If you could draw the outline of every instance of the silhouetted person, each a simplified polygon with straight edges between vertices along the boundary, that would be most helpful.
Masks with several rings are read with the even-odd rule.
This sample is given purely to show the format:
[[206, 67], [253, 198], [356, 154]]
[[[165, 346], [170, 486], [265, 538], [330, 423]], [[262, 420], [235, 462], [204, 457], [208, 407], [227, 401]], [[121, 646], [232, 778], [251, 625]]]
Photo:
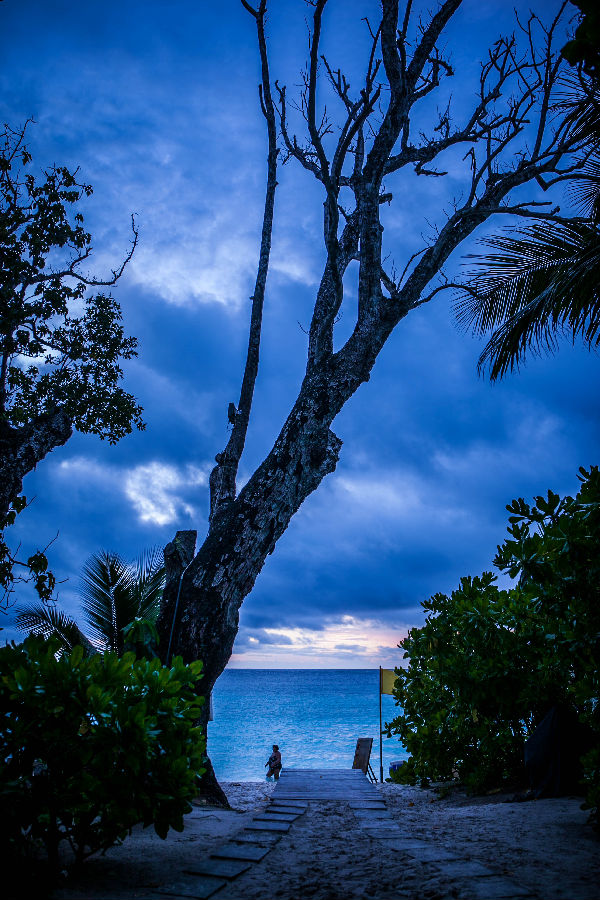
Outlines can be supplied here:
[[279, 780], [279, 775], [282, 768], [281, 754], [278, 745], [273, 745], [273, 752], [264, 766], [268, 767], [267, 778], [274, 776], [275, 780]]

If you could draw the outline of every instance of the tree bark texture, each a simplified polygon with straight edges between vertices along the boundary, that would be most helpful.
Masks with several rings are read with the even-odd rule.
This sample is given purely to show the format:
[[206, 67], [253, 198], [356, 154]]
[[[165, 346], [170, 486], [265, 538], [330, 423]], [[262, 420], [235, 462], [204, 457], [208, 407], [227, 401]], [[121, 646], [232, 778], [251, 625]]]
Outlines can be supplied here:
[[[295, 402], [271, 451], [238, 494], [235, 481], [247, 430], [256, 375], [275, 196], [277, 155], [264, 28], [266, 0], [256, 9], [241, 1], [256, 21], [262, 69], [261, 103], [269, 138], [266, 198], [258, 273], [252, 309], [247, 361], [238, 408], [232, 411], [233, 432], [210, 477], [211, 510], [208, 534], [195, 555], [188, 539], [167, 547], [167, 585], [159, 625], [163, 658], [177, 652], [187, 661], [199, 658], [204, 662], [203, 692], [208, 696], [230, 658], [238, 628], [240, 606], [299, 506], [337, 466], [342, 442], [331, 429], [334, 418], [369, 375], [389, 335], [404, 317], [451, 285], [442, 269], [450, 256], [488, 217], [500, 214], [557, 220], [557, 213], [542, 202], [510, 203], [509, 194], [516, 188], [543, 177], [555, 184], [578, 164], [561, 161], [573, 148], [563, 131], [548, 121], [549, 102], [560, 64], [552, 44], [558, 20], [545, 27], [535, 16], [526, 25], [529, 58], [518, 55], [513, 38], [498, 40], [484, 63], [471, 117], [455, 126], [448, 115], [433, 123], [430, 137], [410, 142], [411, 109], [453, 73], [436, 44], [462, 0], [444, 0], [427, 24], [416, 28], [416, 42], [408, 34], [412, 6], [409, 2], [400, 21], [398, 0], [383, 0], [380, 27], [372, 32], [373, 43], [363, 86], [352, 100], [348, 81], [319, 55], [319, 38], [327, 0], [314, 0], [309, 62], [300, 105], [307, 124], [308, 144], [289, 134], [285, 90], [277, 84], [279, 125], [284, 151], [322, 184], [324, 195], [323, 238], [327, 256], [309, 328], [306, 373]], [[409, 165], [418, 177], [442, 177], [445, 173], [431, 167], [446, 148], [466, 144], [466, 191], [435, 235], [408, 262], [401, 277], [385, 271], [380, 206], [392, 200], [382, 181]], [[358, 262], [358, 309], [354, 330], [344, 345], [334, 353], [334, 326], [344, 300], [343, 277], [352, 260]], [[325, 153], [328, 131], [317, 112], [319, 58], [343, 110], [336, 151]], [[512, 147], [525, 127], [533, 130], [535, 141]], [[208, 789], [214, 790], [214, 773], [207, 780]], [[381, 91], [382, 65], [387, 86]], [[542, 39], [531, 34], [538, 26]], [[378, 106], [386, 102], [382, 118]]]
[[23, 478], [53, 449], [66, 443], [72, 434], [72, 424], [65, 413], [59, 410], [53, 413], [42, 416], [20, 428], [14, 428], [5, 423], [0, 423], [0, 471], [2, 475], [0, 486], [0, 515], [6, 515], [12, 501], [21, 493]]

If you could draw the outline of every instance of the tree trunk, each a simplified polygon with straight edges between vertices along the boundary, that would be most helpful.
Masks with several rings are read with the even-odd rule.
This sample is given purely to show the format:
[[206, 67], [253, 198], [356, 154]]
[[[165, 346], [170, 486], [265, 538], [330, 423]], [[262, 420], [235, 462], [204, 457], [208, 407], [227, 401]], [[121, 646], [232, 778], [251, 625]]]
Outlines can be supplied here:
[[[161, 607], [161, 616], [159, 624], [161, 655], [164, 663], [169, 664], [174, 654], [173, 645], [174, 630], [177, 626], [179, 617], [182, 576], [194, 557], [197, 534], [194, 530], [177, 532], [174, 540], [165, 546], [165, 583]], [[225, 794], [217, 781], [211, 761], [208, 757], [205, 764], [206, 770], [201, 779], [199, 787], [199, 796], [206, 802], [229, 809], [229, 803]], [[206, 736], [210, 710], [211, 687], [203, 677], [199, 685], [199, 691], [206, 699], [198, 724]]]
[[72, 434], [72, 424], [65, 412], [59, 410], [39, 417], [21, 428], [13, 428], [5, 422], [0, 422], [0, 469], [3, 477], [0, 486], [0, 515], [5, 516], [12, 502], [21, 492], [23, 478], [51, 451], [56, 447], [65, 444]]
[[[228, 809], [230, 808], [229, 802], [223, 790], [217, 780], [210, 758], [207, 756], [204, 763], [205, 771], [200, 780], [198, 787], [198, 796], [208, 804]], [[202, 715], [198, 723], [202, 729], [203, 732], [206, 736], [210, 710], [210, 697], [210, 693], [205, 694], [205, 702]], [[203, 680], [200, 684], [200, 691], [205, 692]]]
[[[230, 658], [238, 629], [240, 605], [252, 588], [265, 561], [301, 504], [318, 486], [327, 474], [334, 471], [342, 443], [322, 420], [319, 398], [311, 392], [303, 391], [271, 452], [236, 498], [213, 517], [206, 539], [194, 558], [192, 543], [184, 538], [189, 532], [179, 532], [175, 541], [166, 547], [167, 577], [164, 601], [158, 624], [162, 660], [166, 662], [175, 654], [182, 656], [186, 663], [200, 658], [204, 664], [201, 690], [208, 703], [214, 685]], [[218, 785], [211, 767], [202, 781], [201, 792], [213, 795]]]

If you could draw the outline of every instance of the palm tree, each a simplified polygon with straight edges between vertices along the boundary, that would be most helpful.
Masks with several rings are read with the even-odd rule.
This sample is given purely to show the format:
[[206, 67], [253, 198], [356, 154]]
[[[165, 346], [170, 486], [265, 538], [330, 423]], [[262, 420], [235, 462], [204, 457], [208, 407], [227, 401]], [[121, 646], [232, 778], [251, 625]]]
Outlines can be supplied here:
[[145, 553], [133, 564], [128, 564], [117, 554], [105, 551], [92, 555], [83, 567], [80, 591], [83, 615], [87, 624], [86, 632], [82, 631], [76, 621], [58, 609], [54, 604], [42, 603], [33, 604], [19, 608], [16, 620], [17, 627], [21, 630], [47, 637], [53, 636], [59, 639], [62, 649], [68, 651], [80, 643], [89, 653], [111, 651], [121, 655], [125, 648], [128, 627], [141, 621], [153, 624], [158, 617], [165, 575], [160, 552], [156, 548]]
[[570, 195], [585, 215], [579, 219], [539, 222], [529, 226], [505, 231], [481, 241], [495, 252], [474, 256], [475, 266], [456, 305], [457, 318], [460, 324], [480, 336], [493, 332], [478, 361], [478, 370], [488, 369], [492, 381], [519, 367], [527, 353], [556, 350], [559, 335], [566, 333], [574, 342], [579, 336], [589, 348], [600, 346], [600, 93], [597, 82], [583, 87], [581, 82], [576, 100], [565, 101], [566, 114], [564, 125], [583, 154], [569, 181]]

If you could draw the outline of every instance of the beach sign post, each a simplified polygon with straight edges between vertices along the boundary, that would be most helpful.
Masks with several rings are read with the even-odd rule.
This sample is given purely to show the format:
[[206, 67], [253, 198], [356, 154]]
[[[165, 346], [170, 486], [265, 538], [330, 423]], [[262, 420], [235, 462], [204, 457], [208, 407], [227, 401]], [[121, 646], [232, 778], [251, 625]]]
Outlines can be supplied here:
[[394, 690], [394, 686], [397, 676], [394, 669], [383, 669], [380, 665], [379, 670], [379, 722], [380, 726], [379, 731], [380, 757], [380, 782], [383, 783], [383, 760], [382, 743], [383, 739], [382, 732], [382, 703], [381, 698], [383, 694], [393, 695]]

